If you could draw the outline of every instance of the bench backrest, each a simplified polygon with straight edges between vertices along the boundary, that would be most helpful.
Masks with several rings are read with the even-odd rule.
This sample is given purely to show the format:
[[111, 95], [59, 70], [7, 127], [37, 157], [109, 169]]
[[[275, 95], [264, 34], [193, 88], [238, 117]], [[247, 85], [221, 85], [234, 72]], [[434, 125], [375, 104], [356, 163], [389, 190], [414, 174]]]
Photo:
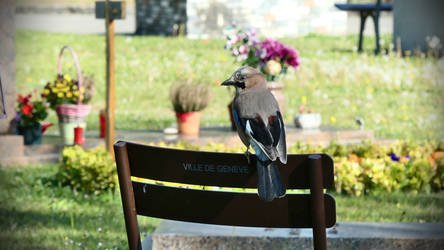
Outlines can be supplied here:
[[[135, 177], [153, 180], [198, 185], [237, 188], [257, 188], [256, 156], [251, 156], [249, 165], [244, 154], [204, 152], [155, 147], [121, 141], [116, 143], [114, 147], [130, 248], [137, 249], [134, 245], [140, 243], [136, 214], [167, 219], [222, 225], [289, 228], [312, 228], [317, 217], [324, 217], [323, 228], [333, 226], [336, 221], [335, 202], [332, 196], [323, 193], [323, 188], [333, 188], [334, 177], [332, 160], [327, 154], [313, 155], [288, 155], [288, 160], [285, 166], [279, 166], [282, 179], [287, 189], [310, 189], [312, 193], [304, 194], [288, 193], [284, 198], [276, 199], [271, 202], [265, 202], [259, 199], [256, 193], [191, 189], [154, 184], [132, 180], [131, 177]], [[314, 204], [316, 199], [323, 204]], [[317, 190], [313, 189], [318, 184]]]

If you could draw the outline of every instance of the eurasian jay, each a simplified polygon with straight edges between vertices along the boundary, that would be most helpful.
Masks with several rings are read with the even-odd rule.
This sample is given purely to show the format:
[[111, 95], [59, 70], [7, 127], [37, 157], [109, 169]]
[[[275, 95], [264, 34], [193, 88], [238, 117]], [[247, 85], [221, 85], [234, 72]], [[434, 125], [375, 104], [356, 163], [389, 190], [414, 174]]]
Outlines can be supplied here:
[[277, 197], [282, 197], [286, 194], [286, 189], [280, 176], [277, 164], [277, 157], [284, 165], [287, 160], [285, 128], [278, 104], [272, 93], [267, 89], [265, 76], [257, 70], [248, 66], [244, 66], [235, 71], [232, 76], [221, 84], [225, 86], [234, 86], [236, 89], [236, 94], [233, 101], [233, 115], [239, 136], [241, 140], [247, 148], [246, 155], [249, 162], [248, 150], [251, 144], [257, 158], [258, 188], [258, 194], [261, 199], [265, 201], [271, 201]]

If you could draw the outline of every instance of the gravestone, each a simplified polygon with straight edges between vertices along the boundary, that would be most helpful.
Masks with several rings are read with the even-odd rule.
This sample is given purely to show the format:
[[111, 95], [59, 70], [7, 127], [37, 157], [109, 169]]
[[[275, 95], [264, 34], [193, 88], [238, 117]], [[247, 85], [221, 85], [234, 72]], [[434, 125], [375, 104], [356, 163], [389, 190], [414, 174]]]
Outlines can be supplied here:
[[186, 33], [185, 27], [187, 16], [186, 0], [136, 0], [136, 34], [143, 35], [159, 35], [168, 36]]
[[14, 23], [15, 1], [13, 0], [2, 0], [0, 3], [0, 71], [2, 83], [3, 83], [5, 100], [8, 117], [5, 119], [0, 119], [0, 134], [4, 134], [11, 133], [10, 123], [15, 114], [14, 110], [15, 104], [15, 58], [15, 27]]
[[[394, 1], [393, 10], [394, 8], [394, 30], [393, 37], [395, 46], [397, 46], [398, 37], [399, 38], [402, 50], [407, 50], [412, 51], [419, 49], [423, 52], [429, 50], [428, 45], [436, 46], [438, 42], [437, 37], [440, 41], [442, 54], [442, 45], [444, 42], [444, 30], [442, 26], [444, 22], [444, 1], [440, 0], [424, 0], [420, 1], [414, 0], [404, 0], [400, 1]], [[429, 37], [429, 42], [426, 41], [427, 37]], [[432, 42], [433, 36], [435, 38]]]
[[15, 117], [16, 95], [15, 82], [15, 23], [14, 19], [15, 7], [15, 0], [0, 0], [0, 71], [4, 94], [7, 113], [7, 117], [3, 119], [0, 119], [0, 165], [9, 165], [14, 163], [8, 159], [12, 157], [20, 159], [24, 154], [23, 136], [13, 135], [12, 134], [11, 120]]

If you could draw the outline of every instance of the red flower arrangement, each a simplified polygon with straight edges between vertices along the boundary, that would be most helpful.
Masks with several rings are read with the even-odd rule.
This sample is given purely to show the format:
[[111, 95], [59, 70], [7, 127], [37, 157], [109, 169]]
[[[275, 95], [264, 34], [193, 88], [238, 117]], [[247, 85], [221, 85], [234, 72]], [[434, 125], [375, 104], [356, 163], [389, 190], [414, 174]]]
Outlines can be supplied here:
[[[32, 99], [32, 95], [30, 94], [24, 97], [19, 94], [18, 97], [18, 102], [16, 118], [17, 123], [18, 127], [33, 127], [40, 124], [48, 115], [46, 102], [37, 97], [34, 99]], [[53, 124], [45, 124], [42, 128], [42, 133], [50, 126]]]

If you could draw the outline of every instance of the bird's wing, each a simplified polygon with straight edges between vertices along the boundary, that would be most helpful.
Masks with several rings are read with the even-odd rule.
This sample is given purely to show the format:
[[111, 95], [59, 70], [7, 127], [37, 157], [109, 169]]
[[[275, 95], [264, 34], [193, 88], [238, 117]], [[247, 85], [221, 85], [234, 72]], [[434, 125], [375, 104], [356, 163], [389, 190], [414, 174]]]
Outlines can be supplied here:
[[285, 127], [281, 113], [278, 111], [277, 113], [279, 126], [280, 130], [279, 138], [277, 146], [277, 149], [279, 156], [280, 161], [285, 164], [287, 161], [287, 155], [286, 138], [286, 134]]
[[[271, 116], [267, 119], [269, 120], [268, 127], [259, 115], [254, 118], [246, 119], [239, 118], [241, 120], [245, 120], [245, 133], [249, 136], [251, 144], [259, 158], [267, 158], [272, 161], [276, 160], [277, 156], [278, 156], [276, 148], [278, 144], [281, 132], [279, 123], [279, 119], [275, 116]], [[261, 157], [261, 153], [263, 153], [265, 157]]]

